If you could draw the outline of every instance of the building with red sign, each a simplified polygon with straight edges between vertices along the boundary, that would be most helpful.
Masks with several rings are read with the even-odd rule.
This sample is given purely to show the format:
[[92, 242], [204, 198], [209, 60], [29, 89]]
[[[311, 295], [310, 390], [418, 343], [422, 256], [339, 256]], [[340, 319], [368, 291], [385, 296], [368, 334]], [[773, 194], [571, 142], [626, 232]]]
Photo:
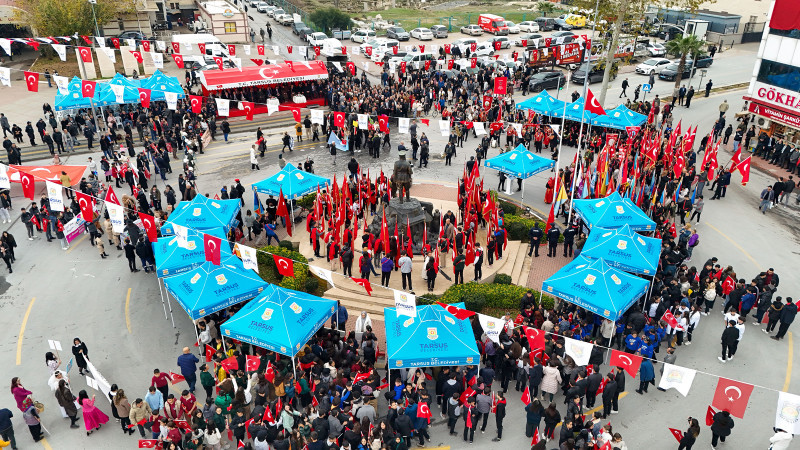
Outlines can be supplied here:
[[800, 142], [800, 0], [773, 0], [767, 25], [764, 30], [748, 92], [744, 99], [749, 101], [748, 111], [756, 116], [755, 125], [774, 137], [781, 137], [795, 143]]

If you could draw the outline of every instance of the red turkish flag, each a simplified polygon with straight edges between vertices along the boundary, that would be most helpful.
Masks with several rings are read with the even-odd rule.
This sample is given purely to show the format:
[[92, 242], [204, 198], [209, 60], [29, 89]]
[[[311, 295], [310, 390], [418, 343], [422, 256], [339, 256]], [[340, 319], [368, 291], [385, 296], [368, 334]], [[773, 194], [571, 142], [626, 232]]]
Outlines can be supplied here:
[[475, 312], [465, 309], [459, 308], [455, 306], [438, 302], [436, 303], [443, 308], [457, 319], [462, 320], [466, 319], [476, 314]]
[[246, 113], [246, 119], [252, 121], [253, 119], [254, 107], [254, 103], [252, 102], [241, 102], [242, 109], [244, 109]]
[[156, 439], [141, 439], [139, 440], [138, 441], [138, 448], [155, 448], [159, 445], [159, 441]]
[[269, 423], [275, 422], [273, 414], [270, 407], [266, 406], [265, 411], [263, 418], [263, 421]]
[[290, 70], [293, 71], [294, 71], [294, 63], [291, 61], [286, 60], [285, 63]]
[[204, 246], [205, 260], [211, 262], [215, 265], [220, 265], [221, 255], [221, 239], [217, 237], [207, 234], [203, 234], [204, 240]]
[[334, 112], [334, 126], [339, 127], [344, 127], [345, 125], [345, 114], [342, 112]]
[[120, 42], [118, 38], [111, 38], [112, 43], [114, 47], [114, 48], [119, 49], [120, 47]]
[[214, 56], [213, 58], [218, 67], [219, 70], [223, 70], [223, 61], [222, 57]]
[[260, 360], [258, 356], [252, 355], [246, 355], [246, 365], [245, 370], [248, 372], [252, 372], [257, 371], [260, 364]]
[[670, 431], [675, 438], [680, 442], [683, 436], [683, 434], [680, 430], [672, 428], [669, 428]]
[[[171, 43], [173, 50], [174, 53], [180, 53], [180, 43], [178, 42], [171, 42]], [[200, 45], [201, 53], [204, 53], [204, 48], [203, 50], [204, 44], [198, 44]]]
[[452, 70], [454, 65], [454, 60], [451, 59], [447, 61], [447, 64], [448, 70]]
[[172, 54], [172, 57], [175, 63], [178, 67], [179, 68], [184, 68], [184, 61], [182, 55], [178, 54]]
[[92, 41], [89, 37], [85, 35], [81, 35], [80, 37], [86, 42], [86, 44], [90, 46], [93, 45]]
[[378, 119], [380, 131], [385, 133], [389, 133], [388, 122], [388, 116], [386, 115], [381, 115], [377, 117], [379, 118]]
[[611, 356], [609, 362], [611, 366], [619, 367], [625, 370], [631, 377], [635, 377], [638, 371], [642, 361], [642, 357], [637, 355], [630, 354], [620, 351], [612, 349]]
[[356, 375], [353, 379], [353, 384], [357, 383], [361, 381], [366, 380], [368, 379], [372, 372], [373, 371], [368, 371], [370, 372], [361, 373]]
[[171, 371], [169, 373], [171, 380], [171, 384], [176, 384], [182, 381], [185, 381], [185, 377], [180, 374], [175, 373]]
[[210, 362], [213, 358], [215, 352], [214, 348], [209, 345], [206, 345], [205, 350], [205, 354], [206, 362]]
[[347, 48], [346, 46], [342, 46], [342, 54], [345, 55], [347, 54]]
[[424, 66], [426, 71], [429, 70], [430, 70], [431, 62], [430, 60], [426, 60]]
[[347, 62], [347, 67], [351, 74], [351, 76], [355, 76], [356, 72], [356, 68], [355, 63], [351, 61], [352, 62]]
[[405, 73], [406, 71], [406, 65], [407, 65], [406, 61], [401, 61], [400, 63], [400, 67], [401, 73]]
[[257, 54], [263, 56], [265, 55], [265, 49], [264, 45], [258, 45], [257, 48]]
[[495, 41], [493, 44], [495, 50], [499, 51], [501, 48], [501, 42], [499, 41]]
[[708, 406], [707, 410], [706, 419], [706, 425], [710, 427], [713, 423], [713, 417], [716, 413], [716, 411], [711, 407], [713, 406]]
[[750, 173], [751, 157], [749, 157], [737, 164], [736, 169], [740, 171], [742, 175], [742, 184], [744, 187], [749, 180]]
[[711, 405], [723, 411], [728, 411], [732, 415], [739, 418], [743, 418], [748, 402], [750, 396], [755, 386], [730, 379], [719, 377], [714, 396]]
[[675, 176], [675, 177], [679, 177], [684, 169], [685, 165], [685, 158], [683, 154], [679, 153], [675, 160], [675, 163], [673, 167], [673, 172]]
[[470, 50], [471, 52], [475, 52], [477, 48], [477, 43], [474, 42], [470, 44]]
[[428, 404], [423, 402], [419, 404], [417, 417], [429, 419], [428, 420], [429, 423], [432, 416], [432, 414]]
[[251, 61], [255, 63], [258, 67], [259, 66], [263, 65], [264, 61], [263, 59], [252, 59], [251, 57]]
[[505, 95], [507, 92], [507, 77], [497, 77], [494, 81], [494, 93], [500, 95]]
[[477, 64], [477, 57], [472, 57], [471, 59], [470, 57], [470, 62], [471, 68], [476, 68]]
[[393, 46], [395, 47], [392, 47], [393, 54], [395, 54], [395, 56], [398, 52], [398, 46]]
[[319, 56], [321, 52], [321, 48], [318, 46], [314, 46], [314, 52], [316, 56]]
[[527, 47], [527, 39], [522, 39], [521, 42], [521, 46], [523, 47]]
[[140, 45], [143, 50], [149, 52], [150, 50], [150, 42], [148, 41], [141, 41]]
[[81, 80], [81, 90], [83, 98], [90, 98], [94, 97], [96, 85], [96, 81], [85, 80]]
[[529, 327], [523, 327], [523, 330], [528, 340], [531, 352], [532, 351], [545, 348], [545, 333], [543, 330]]
[[245, 448], [245, 445], [242, 440], [238, 440], [237, 446], [237, 450], [239, 450]]
[[139, 98], [140, 103], [143, 108], [149, 108], [150, 104], [151, 94], [151, 90], [149, 89], [142, 88], [138, 88], [138, 92]]
[[289, 258], [273, 254], [273, 258], [276, 265], [278, 269], [279, 274], [283, 276], [292, 277], [294, 276], [293, 264], [293, 260]]
[[450, 54], [451, 50], [451, 44], [444, 44], [444, 50], [445, 54]]
[[91, 49], [88, 47], [78, 47], [81, 58], [84, 63], [91, 63], [92, 61], [92, 56]]
[[292, 53], [293, 49], [293, 47], [291, 46], [287, 46], [287, 51], [290, 55]]
[[137, 51], [130, 51], [133, 55], [137, 62], [137, 63], [141, 63], [143, 62], [143, 58], [142, 57], [141, 52]]
[[33, 175], [20, 171], [20, 181], [22, 185], [24, 197], [34, 200], [35, 188], [35, 183]]
[[602, 115], [606, 115], [605, 111], [599, 103], [598, 99], [594, 95], [590, 89], [587, 89], [587, 96], [584, 109], [595, 114]]
[[546, 47], [550, 47], [552, 42], [552, 38], [547, 37], [544, 41]]
[[236, 357], [232, 356], [228, 358], [227, 358], [220, 363], [223, 368], [227, 371], [238, 370], [238, 363]]
[[203, 97], [194, 95], [189, 95], [189, 97], [191, 109], [193, 113], [198, 114], [201, 112]]
[[199, 43], [198, 46], [201, 53], [203, 54], [207, 53], [205, 51], [206, 44], [204, 43]]
[[301, 113], [299, 108], [291, 108], [294, 120], [297, 122], [301, 122]]
[[32, 92], [38, 92], [39, 82], [39, 73], [33, 72], [24, 71], [25, 80], [28, 90]]
[[236, 56], [236, 48], [234, 44], [229, 44], [228, 47], [228, 52], [230, 56]]
[[78, 202], [80, 208], [82, 219], [90, 223], [94, 218], [94, 200], [91, 196], [84, 194], [80, 192], [76, 192], [76, 198]]
[[667, 311], [663, 314], [662, 318], [670, 327], [675, 328], [677, 329], [679, 326], [677, 318], [669, 311]]
[[106, 194], [105, 199], [104, 201], [117, 205], [121, 205], [121, 204], [116, 194], [113, 189], [113, 187], [109, 186], [109, 188]]
[[138, 215], [146, 232], [149, 242], [157, 242], [157, 231], [154, 217], [145, 213], [139, 212], [138, 211]]
[[526, 406], [531, 403], [531, 398], [530, 391], [528, 386], [526, 386], [526, 388], [522, 395], [521, 400]]
[[274, 368], [271, 363], [269, 360], [266, 368], [265, 371], [265, 379], [271, 383], [274, 381], [275, 375]]
[[357, 284], [363, 287], [366, 291], [369, 296], [371, 296], [372, 288], [371, 289], [371, 284], [368, 280], [360, 278], [356, 278], [352, 277], [350, 278]]

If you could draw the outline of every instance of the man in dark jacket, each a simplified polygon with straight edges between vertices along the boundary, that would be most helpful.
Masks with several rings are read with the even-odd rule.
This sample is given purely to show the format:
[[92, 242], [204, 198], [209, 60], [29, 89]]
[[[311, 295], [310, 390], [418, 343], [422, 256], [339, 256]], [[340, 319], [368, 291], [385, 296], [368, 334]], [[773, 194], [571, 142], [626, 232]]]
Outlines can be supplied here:
[[125, 254], [129, 264], [129, 268], [131, 272], [136, 272], [140, 271], [136, 268], [135, 260], [136, 254], [136, 248], [131, 242], [130, 238], [126, 238], [124, 246]]
[[605, 419], [608, 415], [612, 413], [612, 406], [614, 398], [618, 395], [617, 392], [617, 384], [615, 380], [615, 375], [611, 372], [607, 374], [606, 380], [606, 384], [603, 391], [602, 395], [603, 409], [603, 418]]
[[534, 358], [534, 365], [529, 368], [529, 373], [530, 393], [532, 398], [538, 397], [538, 392], [543, 376], [543, 367], [539, 359], [540, 358]]
[[595, 365], [593, 368], [594, 372], [587, 377], [588, 384], [586, 392], [586, 407], [590, 409], [594, 408], [597, 392], [603, 379], [602, 375], [599, 372], [599, 367]]
[[570, 420], [565, 420], [560, 432], [559, 442], [559, 446], [565, 442], [569, 439], [574, 439], [575, 435], [573, 429], [573, 422]]
[[716, 448], [718, 441], [725, 442], [726, 437], [730, 435], [731, 430], [734, 426], [734, 422], [729, 412], [724, 410], [716, 413], [713, 417], [713, 422], [711, 426], [712, 436], [712, 448]]
[[492, 440], [496, 442], [501, 440], [502, 436], [503, 426], [503, 422], [506, 412], [505, 410], [506, 406], [506, 401], [502, 390], [498, 390], [496, 393], [496, 398], [497, 398], [495, 407], [496, 423], [497, 433], [497, 437]]
[[738, 344], [739, 331], [736, 327], [736, 321], [730, 320], [722, 334], [721, 340], [722, 350], [722, 356], [717, 358], [723, 363], [726, 363], [728, 358], [734, 356], [730, 353], [730, 349]]
[[625, 375], [623, 367], [617, 367], [617, 369], [614, 381], [616, 382], [616, 391], [613, 396], [612, 403], [612, 407], [611, 414], [618, 414], [618, 405], [619, 397], [620, 393], [624, 392], [625, 388]]
[[789, 327], [795, 318], [797, 314], [797, 306], [793, 302], [792, 297], [787, 297], [786, 300], [787, 304], [782, 308], [780, 315], [780, 321], [779, 330], [775, 337], [774, 335], [771, 339], [778, 340], [783, 339]]
[[403, 439], [406, 443], [407, 447], [411, 445], [411, 437], [413, 434], [414, 427], [411, 418], [405, 414], [405, 410], [402, 408], [398, 408], [398, 415], [395, 421], [395, 425], [394, 429]]

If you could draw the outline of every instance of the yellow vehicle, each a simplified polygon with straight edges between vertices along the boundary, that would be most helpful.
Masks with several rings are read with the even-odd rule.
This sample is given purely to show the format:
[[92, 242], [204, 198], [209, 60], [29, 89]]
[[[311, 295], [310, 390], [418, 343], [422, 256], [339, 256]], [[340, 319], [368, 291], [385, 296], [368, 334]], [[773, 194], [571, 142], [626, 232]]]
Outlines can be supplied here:
[[586, 17], [581, 15], [573, 14], [565, 14], [559, 17], [570, 25], [577, 29], [586, 27]]

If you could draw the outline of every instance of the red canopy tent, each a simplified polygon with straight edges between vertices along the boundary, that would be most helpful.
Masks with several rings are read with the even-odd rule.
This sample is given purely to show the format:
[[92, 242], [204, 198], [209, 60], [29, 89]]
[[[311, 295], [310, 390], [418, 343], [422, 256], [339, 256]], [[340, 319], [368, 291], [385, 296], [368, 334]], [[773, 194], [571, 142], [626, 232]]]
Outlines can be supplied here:
[[[219, 90], [256, 86], [274, 86], [284, 84], [293, 84], [307, 81], [328, 79], [328, 71], [323, 61], [292, 61], [291, 65], [286, 63], [276, 64], [267, 64], [260, 66], [244, 67], [241, 71], [235, 68], [220, 70], [208, 70], [199, 72], [204, 96]], [[279, 106], [281, 111], [294, 107], [306, 107], [312, 104], [321, 106], [325, 104], [324, 98], [309, 99], [304, 103], [283, 103]], [[255, 105], [254, 113], [258, 114], [267, 112], [266, 105]], [[239, 111], [232, 108], [230, 112], [231, 116], [244, 115], [244, 111]]]

